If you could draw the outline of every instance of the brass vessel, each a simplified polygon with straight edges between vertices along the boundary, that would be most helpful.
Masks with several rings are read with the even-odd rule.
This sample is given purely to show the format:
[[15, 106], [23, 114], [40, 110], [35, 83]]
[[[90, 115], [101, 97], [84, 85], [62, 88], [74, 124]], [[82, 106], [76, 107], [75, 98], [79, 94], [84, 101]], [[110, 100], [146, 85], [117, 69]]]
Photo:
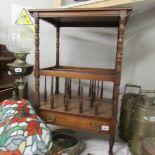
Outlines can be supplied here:
[[147, 137], [151, 137], [155, 136], [155, 107], [154, 98], [143, 96], [143, 101], [142, 103], [140, 102], [135, 105], [135, 110], [133, 115], [132, 130], [130, 145], [130, 149], [133, 155], [147, 155], [143, 152], [142, 147], [142, 143], [143, 139]]
[[25, 97], [24, 94], [25, 86], [26, 82], [24, 81], [23, 77], [28, 75], [32, 73], [33, 69], [33, 65], [27, 63], [26, 60], [26, 56], [30, 53], [21, 52], [17, 52], [16, 54], [15, 52], [16, 60], [12, 63], [7, 64], [9, 70], [12, 75], [14, 75], [17, 79], [16, 78], [16, 82], [18, 85], [18, 95], [20, 98], [24, 98]]
[[[121, 107], [119, 123], [119, 134], [120, 138], [127, 142], [128, 142], [131, 136], [130, 137], [131, 131], [131, 127], [130, 127], [131, 125], [132, 117], [134, 109], [135, 104], [140, 100], [141, 96], [140, 94], [141, 88], [140, 86], [134, 85], [126, 84], [124, 92], [124, 96], [123, 94], [121, 102]], [[126, 91], [128, 87], [133, 87], [137, 89], [139, 89], [138, 93], [127, 93]]]

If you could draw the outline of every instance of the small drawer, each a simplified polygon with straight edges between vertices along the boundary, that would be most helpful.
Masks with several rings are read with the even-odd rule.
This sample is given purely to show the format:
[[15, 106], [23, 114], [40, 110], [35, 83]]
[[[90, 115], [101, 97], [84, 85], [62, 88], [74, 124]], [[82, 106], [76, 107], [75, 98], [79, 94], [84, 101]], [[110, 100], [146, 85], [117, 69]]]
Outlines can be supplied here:
[[104, 119], [92, 117], [81, 116], [77, 115], [63, 113], [59, 112], [55, 112], [42, 110], [41, 109], [40, 113], [39, 113], [41, 118], [46, 122], [50, 124], [53, 124], [67, 127], [76, 128], [87, 130], [89, 130], [97, 132], [102, 132], [109, 133], [110, 129], [110, 124], [111, 124], [109, 119]]

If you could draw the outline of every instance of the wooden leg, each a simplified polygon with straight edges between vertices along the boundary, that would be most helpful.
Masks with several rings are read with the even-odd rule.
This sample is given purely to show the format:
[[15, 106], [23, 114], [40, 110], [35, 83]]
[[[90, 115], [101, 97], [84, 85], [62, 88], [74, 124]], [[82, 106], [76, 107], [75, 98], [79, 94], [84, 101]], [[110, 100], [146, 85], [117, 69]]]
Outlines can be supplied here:
[[113, 155], [113, 148], [115, 140], [115, 135], [110, 135], [109, 140], [109, 155]]

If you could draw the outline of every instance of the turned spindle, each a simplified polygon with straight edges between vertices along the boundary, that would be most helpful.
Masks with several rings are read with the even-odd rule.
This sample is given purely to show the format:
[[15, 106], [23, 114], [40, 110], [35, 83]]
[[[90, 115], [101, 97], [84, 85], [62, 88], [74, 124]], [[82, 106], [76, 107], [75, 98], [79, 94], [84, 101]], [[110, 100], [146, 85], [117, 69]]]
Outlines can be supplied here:
[[99, 82], [98, 80], [97, 86], [97, 90], [95, 91], [97, 91], [96, 95], [95, 108], [95, 115], [99, 115]]
[[72, 79], [68, 78], [67, 79], [67, 93], [68, 103], [70, 103], [70, 98], [71, 100], [70, 95], [70, 90], [71, 92], [70, 85], [71, 81], [70, 80]]
[[97, 91], [96, 89], [97, 93], [96, 92], [97, 95], [95, 96], [99, 97], [99, 91], [100, 83], [101, 82], [97, 81]]
[[[60, 27], [56, 27], [56, 67], [58, 68], [60, 64]], [[59, 77], [56, 77], [55, 84], [55, 94], [59, 94]]]
[[69, 82], [69, 99], [73, 98], [72, 97], [72, 79], [70, 77]]
[[54, 92], [53, 81], [53, 77], [51, 77], [51, 91], [50, 104], [50, 108], [53, 109], [54, 109]]
[[96, 80], [94, 80], [93, 85], [93, 101], [95, 101], [96, 97]]
[[91, 93], [92, 85], [92, 80], [90, 80], [89, 89], [89, 97], [91, 97]]
[[47, 83], [46, 79], [47, 80], [45, 75], [45, 79], [44, 82], [45, 80], [44, 89], [44, 102], [47, 102]]
[[40, 50], [39, 46], [40, 38], [39, 32], [40, 34], [40, 22], [38, 14], [36, 14], [35, 18], [34, 16], [35, 24], [35, 68], [34, 72], [35, 78], [35, 106], [34, 104], [35, 108], [39, 108], [40, 106], [40, 76], [39, 72], [40, 64]]
[[81, 79], [79, 79], [78, 92], [78, 96], [80, 96], [80, 92], [81, 84]]
[[64, 98], [65, 100], [66, 92], [66, 87], [67, 81], [65, 77], [65, 81], [64, 90]]
[[90, 96], [90, 107], [93, 108], [93, 104], [94, 100], [93, 102], [94, 98], [94, 79], [91, 83]]
[[103, 97], [103, 80], [101, 84], [101, 85], [100, 98], [101, 100]]
[[83, 113], [83, 86], [81, 86], [80, 91], [80, 100], [79, 113]]
[[64, 99], [64, 111], [68, 111], [68, 106], [69, 100], [68, 87], [68, 79], [65, 79], [65, 86]]

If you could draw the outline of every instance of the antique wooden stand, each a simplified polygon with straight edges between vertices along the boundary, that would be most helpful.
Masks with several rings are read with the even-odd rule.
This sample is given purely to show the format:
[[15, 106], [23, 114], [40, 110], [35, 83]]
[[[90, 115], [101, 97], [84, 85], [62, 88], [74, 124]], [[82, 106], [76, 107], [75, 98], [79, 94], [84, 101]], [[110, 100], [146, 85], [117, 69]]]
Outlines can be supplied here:
[[[132, 8], [107, 8], [105, 9], [58, 9], [54, 10], [46, 9], [35, 9], [29, 10], [30, 14], [34, 17], [35, 21], [35, 101], [36, 107], [40, 116], [48, 123], [70, 127], [83, 129], [98, 132], [102, 132], [109, 135], [109, 155], [113, 155], [113, 147], [115, 139], [116, 128], [117, 120], [117, 110], [119, 90], [120, 80], [121, 74], [122, 54], [124, 38], [125, 25]], [[115, 69], [97, 68], [76, 67], [62, 66], [60, 65], [59, 56], [59, 46], [60, 28], [63, 27], [114, 27], [118, 28], [117, 44], [116, 51]], [[40, 68], [39, 31], [39, 23], [40, 19], [48, 22], [53, 25], [56, 29], [56, 65], [51, 67], [45, 68]], [[104, 81], [107, 81], [113, 83], [113, 92], [112, 99], [107, 99], [103, 98], [104, 85]], [[44, 92], [44, 97], [43, 102], [41, 97], [42, 95], [40, 91], [40, 76], [44, 76], [45, 81]], [[82, 81], [89, 81], [89, 86], [87, 95], [83, 93], [84, 86]], [[73, 93], [72, 90], [76, 86], [73, 86], [75, 79], [78, 83], [77, 94]], [[63, 87], [64, 92], [62, 93], [59, 89]], [[50, 93], [47, 92], [50, 90]]]

